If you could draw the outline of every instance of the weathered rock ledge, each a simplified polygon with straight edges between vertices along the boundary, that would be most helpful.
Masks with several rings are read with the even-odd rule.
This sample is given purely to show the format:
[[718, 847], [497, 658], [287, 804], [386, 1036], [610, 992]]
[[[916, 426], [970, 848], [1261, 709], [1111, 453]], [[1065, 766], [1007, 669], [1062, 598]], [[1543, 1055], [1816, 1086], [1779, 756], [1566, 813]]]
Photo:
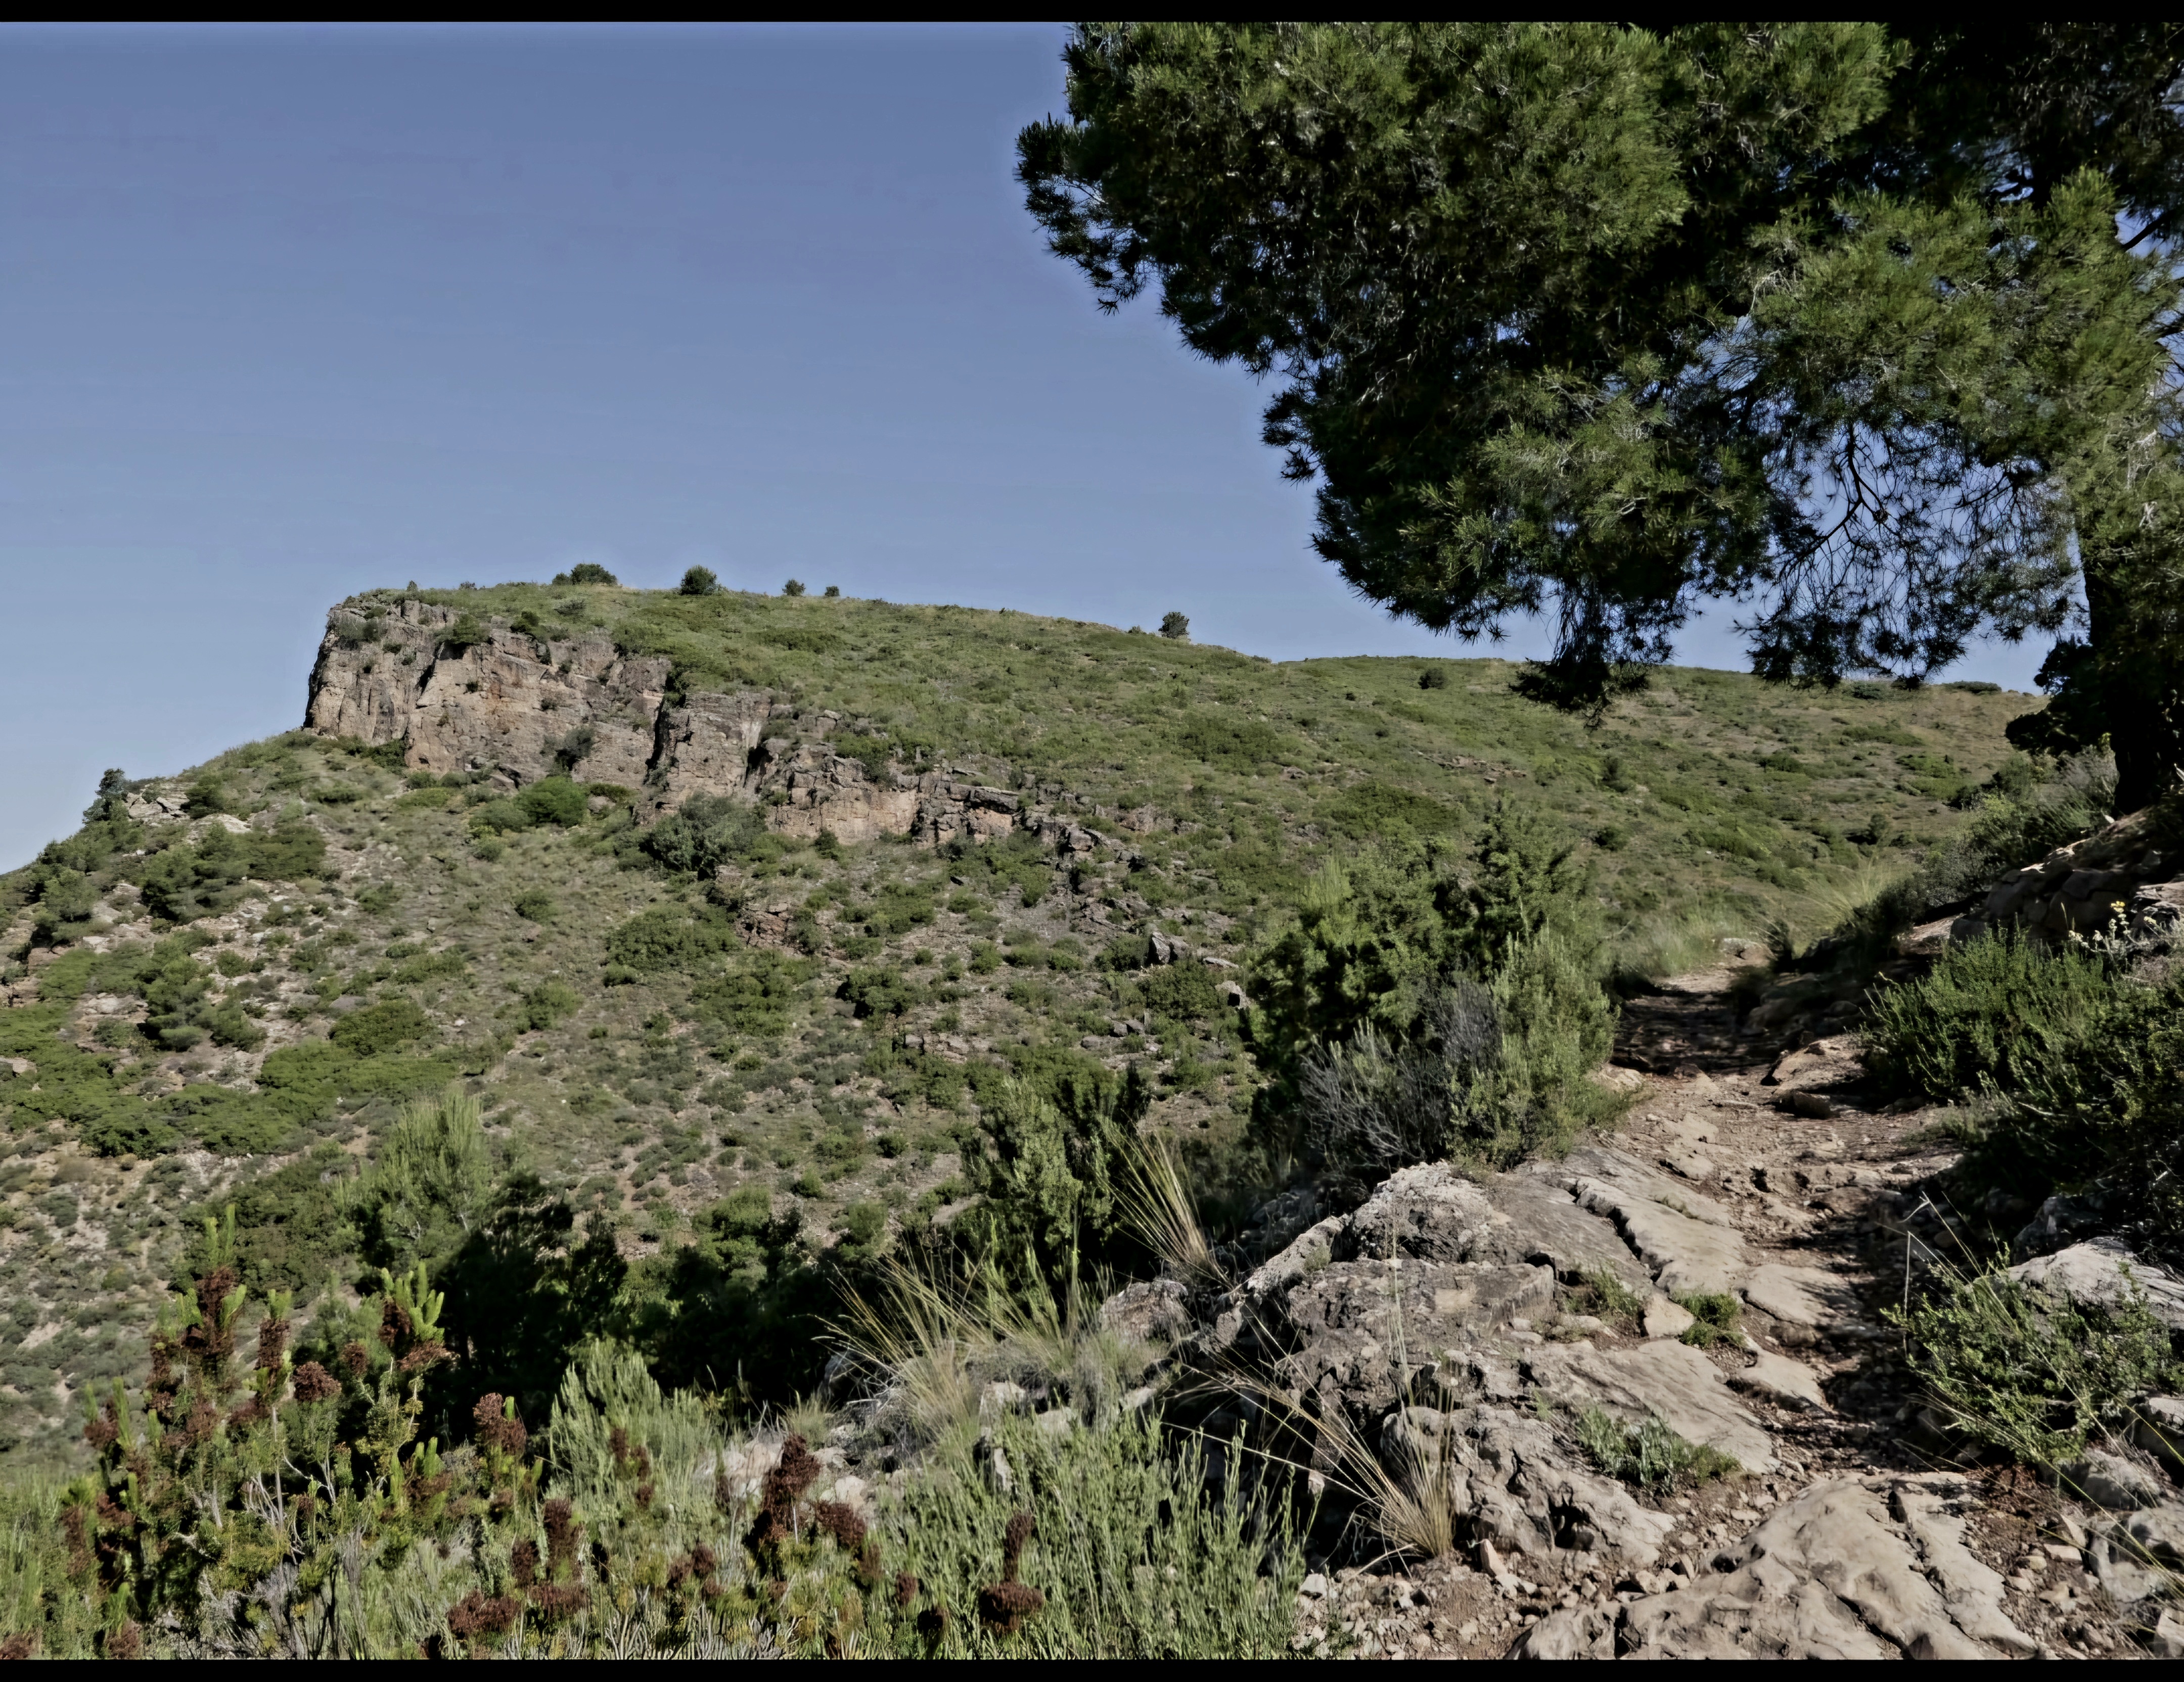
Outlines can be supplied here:
[[939, 767], [902, 766], [836, 749], [834, 738], [864, 733], [834, 711], [803, 710], [766, 690], [672, 694], [672, 665], [666, 657], [624, 654], [603, 635], [552, 638], [506, 623], [476, 621], [460, 644], [448, 639], [462, 615], [446, 608], [403, 597], [334, 609], [310, 680], [305, 727], [320, 735], [375, 744], [402, 743], [407, 766], [430, 772], [488, 771], [513, 788], [563, 771], [630, 790], [635, 815], [649, 822], [695, 794], [761, 805], [771, 829], [810, 838], [828, 830], [846, 843], [900, 834], [928, 845], [1030, 829], [1055, 851], [1087, 855], [1103, 839], [1067, 810], [1039, 810], [1018, 791], [983, 785]]

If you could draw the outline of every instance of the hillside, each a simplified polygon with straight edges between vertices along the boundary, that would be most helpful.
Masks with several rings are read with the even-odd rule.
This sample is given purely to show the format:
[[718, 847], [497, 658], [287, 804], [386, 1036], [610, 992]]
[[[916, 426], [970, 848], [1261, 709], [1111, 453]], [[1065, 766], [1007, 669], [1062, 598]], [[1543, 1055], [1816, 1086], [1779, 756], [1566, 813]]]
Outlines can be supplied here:
[[989, 1084], [1012, 1068], [1137, 1067], [1157, 1086], [1152, 1119], [1214, 1163], [1240, 1134], [1255, 1079], [1233, 1016], [1244, 962], [1320, 863], [1381, 841], [1463, 845], [1496, 801], [1526, 802], [1563, 825], [1589, 860], [1615, 943], [1637, 968], [1689, 933], [1748, 935], [1947, 835], [1962, 819], [1947, 801], [2006, 760], [2001, 726], [2026, 702], [1971, 686], [1801, 693], [1724, 672], [1669, 670], [1591, 729], [1514, 697], [1508, 662], [1357, 659], [1284, 664], [1072, 621], [844, 599], [510, 586], [362, 595], [332, 613], [300, 729], [170, 777], [109, 783], [78, 833], [0, 882], [0, 1265], [13, 1286], [1, 1374], [14, 1454], [44, 1454], [73, 1430], [81, 1386], [140, 1365], [142, 1334], [198, 1211], [235, 1203], [247, 1283], [311, 1292], [349, 1277], [337, 1197], [405, 1096], [463, 1080], [482, 1096], [493, 1139], [635, 1262], [671, 1251], [731, 1192], [749, 1186], [812, 1247], [950, 1218], [964, 1203], [959, 1150]]

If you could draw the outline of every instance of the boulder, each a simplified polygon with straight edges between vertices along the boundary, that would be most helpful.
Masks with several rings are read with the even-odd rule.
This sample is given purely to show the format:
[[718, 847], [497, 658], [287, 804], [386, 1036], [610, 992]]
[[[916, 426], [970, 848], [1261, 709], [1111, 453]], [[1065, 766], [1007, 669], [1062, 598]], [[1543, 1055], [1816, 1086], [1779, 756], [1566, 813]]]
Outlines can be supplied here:
[[1589, 1273], [1606, 1273], [1632, 1290], [1642, 1292], [1652, 1288], [1652, 1277], [1610, 1224], [1580, 1205], [1570, 1188], [1549, 1177], [1561, 1164], [1536, 1164], [1485, 1183], [1485, 1189], [1496, 1218], [1474, 1237], [1467, 1259], [1485, 1262], [1548, 1264], [1563, 1283], [1575, 1284]]
[[1272, 1362], [1277, 1382], [1290, 1394], [1315, 1393], [1340, 1401], [1359, 1423], [1379, 1418], [1425, 1374], [1464, 1371], [1470, 1349], [1496, 1326], [1544, 1309], [1554, 1300], [1555, 1278], [1548, 1267], [1454, 1262], [1333, 1262], [1309, 1273], [1283, 1294], [1277, 1322], [1270, 1314], [1261, 1323], [1287, 1351]]
[[2159, 1267], [2141, 1262], [2127, 1245], [2114, 1236], [2092, 1239], [2009, 1268], [2010, 1277], [2079, 1305], [2113, 1312], [2134, 1298], [2142, 1300], [2153, 1317], [2173, 1333], [2184, 1329], [2184, 1282]]
[[1127, 1340], [1176, 1342], [1189, 1335], [1192, 1328], [1188, 1289], [1178, 1280], [1163, 1278], [1131, 1284], [1103, 1303], [1099, 1314], [1102, 1328]]
[[1675, 1525], [1673, 1518], [1641, 1505], [1624, 1486], [1584, 1465], [1549, 1426], [1528, 1412], [1492, 1405], [1476, 1405], [1445, 1412], [1418, 1406], [1395, 1411], [1381, 1433], [1381, 1456], [1392, 1474], [1412, 1489], [1436, 1483], [1458, 1522], [1485, 1551], [1546, 1557], [1557, 1550], [1574, 1549], [1612, 1558], [1627, 1569], [1649, 1569]]
[[2175, 1594], [2180, 1572], [2184, 1572], [2184, 1506], [2164, 1501], [2107, 1522], [2090, 1538], [2086, 1553], [2096, 1579], [2115, 1601], [2125, 1605]]
[[2165, 1492], [2161, 1477], [2149, 1468], [2103, 1449], [2090, 1449], [2077, 1460], [2061, 1468], [2059, 1476], [2064, 1487], [2098, 1507], [2115, 1511], [2131, 1511], [2154, 1507]]
[[1445, 1162], [1405, 1168], [1389, 1177], [1351, 1219], [1338, 1249], [1339, 1258], [1383, 1261], [1397, 1256], [1431, 1261], [1469, 1260], [1479, 1237], [1495, 1223], [1494, 1208], [1485, 1190]]
[[2157, 1396], [2143, 1400], [2136, 1409], [2131, 1437], [2137, 1446], [2155, 1456], [2174, 1473], [2184, 1473], [2184, 1397]]
[[1644, 1334], [1649, 1339], [1679, 1339], [1696, 1323], [1696, 1317], [1667, 1296], [1656, 1295], [1646, 1303], [1642, 1321]]
[[1792, 1358], [1763, 1351], [1754, 1352], [1752, 1362], [1744, 1370], [1730, 1373], [1729, 1381], [1732, 1386], [1783, 1404], [1818, 1412], [1829, 1411], [1817, 1378], [1811, 1369]]

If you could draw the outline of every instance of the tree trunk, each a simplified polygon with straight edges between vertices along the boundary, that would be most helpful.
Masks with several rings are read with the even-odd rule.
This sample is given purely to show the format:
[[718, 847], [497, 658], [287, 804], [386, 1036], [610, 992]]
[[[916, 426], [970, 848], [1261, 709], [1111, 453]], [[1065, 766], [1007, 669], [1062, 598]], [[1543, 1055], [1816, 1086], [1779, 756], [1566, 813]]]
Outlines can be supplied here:
[[2184, 646], [2180, 646], [2178, 588], [2163, 579], [2130, 588], [2105, 567], [2088, 565], [2086, 576], [2091, 647], [2101, 689], [2100, 702], [2117, 771], [2116, 812], [2127, 814], [2151, 805], [2184, 780]]

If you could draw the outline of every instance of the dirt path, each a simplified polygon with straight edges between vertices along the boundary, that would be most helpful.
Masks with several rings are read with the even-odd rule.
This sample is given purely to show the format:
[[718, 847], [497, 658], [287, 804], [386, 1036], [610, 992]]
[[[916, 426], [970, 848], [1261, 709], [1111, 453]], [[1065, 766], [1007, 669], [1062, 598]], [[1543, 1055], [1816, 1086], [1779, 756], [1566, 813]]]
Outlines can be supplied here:
[[[1736, 972], [1724, 967], [1676, 978], [1627, 1007], [1616, 1057], [1635, 1100], [1624, 1120], [1599, 1144], [1686, 1187], [1695, 1211], [1725, 1211], [1741, 1243], [1741, 1335], [1707, 1352], [1768, 1433], [1776, 1463], [1764, 1471], [1646, 1501], [1673, 1523], [1656, 1570], [1624, 1571], [1582, 1551], [1507, 1561], [1489, 1547], [1410, 1569], [1328, 1572], [1318, 1583], [1321, 1629], [1340, 1624], [1362, 1657], [1501, 1657], [1532, 1631], [1591, 1645], [1575, 1657], [1630, 1650], [1638, 1613], [1669, 1600], [1687, 1608], [1756, 1551], [1743, 1541], [1773, 1512], [1794, 1518], [1849, 1490], [1880, 1503], [1888, 1546], [1907, 1551], [1912, 1589], [1986, 1608], [1935, 1634], [1907, 1635], [1868, 1610], [1848, 1620], [1852, 1634], [1879, 1641], [1879, 1656], [2139, 1656], [2078, 1551], [2086, 1540], [2051, 1490], [2018, 1470], [1952, 1459], [1952, 1444], [1922, 1411], [1897, 1332], [1881, 1317], [1904, 1294], [1907, 1247], [1949, 1245], [1953, 1216], [1939, 1179], [1956, 1155], [1932, 1133], [1930, 1113], [1892, 1111], [1875, 1099], [1848, 1035], [1796, 1044], [1741, 1033], [1730, 990]], [[1730, 1657], [1786, 1651], [1743, 1635], [1693, 1625], [1664, 1651]], [[1836, 1650], [1800, 1624], [1786, 1648]], [[1927, 1508], [1943, 1516], [1938, 1540], [1917, 1522]]]

